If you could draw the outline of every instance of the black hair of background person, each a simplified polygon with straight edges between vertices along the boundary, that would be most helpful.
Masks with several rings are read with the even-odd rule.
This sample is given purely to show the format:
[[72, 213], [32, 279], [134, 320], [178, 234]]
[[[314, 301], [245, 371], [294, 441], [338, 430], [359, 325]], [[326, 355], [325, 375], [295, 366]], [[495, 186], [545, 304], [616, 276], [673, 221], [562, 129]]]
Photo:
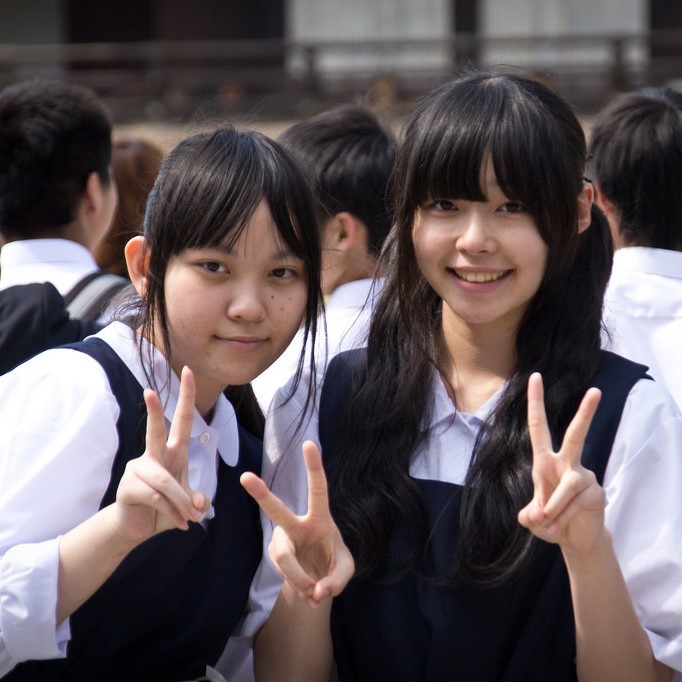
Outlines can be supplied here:
[[289, 127], [277, 139], [289, 151], [297, 157], [313, 179], [322, 211], [321, 224], [343, 210], [352, 214], [363, 222], [368, 232], [368, 244], [370, 253], [377, 254], [391, 226], [391, 216], [387, 201], [387, 188], [397, 151], [397, 142], [391, 132], [385, 128], [373, 112], [362, 105], [345, 105], [319, 114]]
[[44, 236], [47, 230], [56, 230], [52, 236], [59, 237], [58, 229], [74, 220], [76, 207], [91, 173], [96, 172], [104, 187], [110, 184], [111, 142], [112, 122], [104, 105], [90, 89], [61, 81], [37, 79], [10, 85], [0, 92], [0, 233], [6, 241]]
[[592, 157], [590, 173], [599, 191], [614, 205], [620, 215], [619, 236], [625, 246], [639, 246], [682, 251], [682, 94], [666, 87], [649, 87], [617, 96], [598, 113], [592, 125], [590, 140], [590, 150]]

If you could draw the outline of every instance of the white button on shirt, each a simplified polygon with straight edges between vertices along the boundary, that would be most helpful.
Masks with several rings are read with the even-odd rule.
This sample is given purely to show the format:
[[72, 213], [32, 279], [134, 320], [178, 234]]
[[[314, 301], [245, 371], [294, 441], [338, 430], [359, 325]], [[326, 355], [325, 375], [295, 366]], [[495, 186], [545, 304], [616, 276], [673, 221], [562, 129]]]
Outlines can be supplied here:
[[[116, 425], [119, 409], [101, 365], [87, 355], [67, 349], [54, 349], [41, 354], [0, 379], [0, 677], [22, 660], [64, 657], [69, 635], [69, 620], [56, 624], [58, 537], [96, 513], [110, 478], [112, 463], [118, 448]], [[190, 438], [188, 471], [190, 486], [213, 499], [217, 486], [217, 456], [233, 467], [239, 458], [238, 428], [232, 404], [220, 396], [210, 426], [196, 412]], [[144, 388], [149, 385], [144, 374], [132, 330], [120, 323], [113, 323], [97, 334], [121, 357]], [[178, 398], [179, 380], [172, 372], [168, 386], [165, 359], [155, 351], [153, 373], [159, 386], [167, 425], [173, 417]], [[205, 518], [214, 517], [212, 506]]]
[[[628, 397], [605, 474], [604, 487], [607, 498], [605, 522], [612, 535], [615, 550], [639, 619], [649, 637], [655, 657], [677, 671], [682, 671], [682, 463], [682, 415], [669, 394], [653, 381], [641, 380], [633, 388]], [[416, 451], [409, 472], [415, 477], [463, 485], [478, 431], [495, 405], [499, 392], [474, 414], [455, 412], [442, 382], [436, 374], [434, 385], [434, 410], [428, 429], [429, 439]], [[271, 484], [273, 491], [300, 515], [307, 511], [307, 482], [300, 444], [309, 438], [319, 444], [317, 406], [313, 406], [304, 431], [291, 440], [305, 397], [301, 388], [290, 401], [282, 404], [286, 388], [275, 396], [266, 423], [263, 478]], [[248, 630], [253, 633], [262, 625], [279, 592], [280, 579], [266, 552], [252, 584], [250, 597], [251, 611], [247, 619]], [[261, 513], [266, 551], [272, 535], [272, 523]]]

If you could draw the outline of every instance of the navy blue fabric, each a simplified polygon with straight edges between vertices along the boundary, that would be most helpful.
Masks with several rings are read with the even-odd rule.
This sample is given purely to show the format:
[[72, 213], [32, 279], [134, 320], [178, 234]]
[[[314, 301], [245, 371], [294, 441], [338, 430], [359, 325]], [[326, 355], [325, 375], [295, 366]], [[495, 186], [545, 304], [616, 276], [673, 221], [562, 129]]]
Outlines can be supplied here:
[[0, 375], [8, 372], [27, 359], [50, 348], [80, 341], [102, 328], [95, 320], [71, 319], [66, 309], [64, 299], [51, 283], [33, 283], [31, 284], [13, 286], [0, 291]]
[[[260, 441], [240, 427], [238, 466], [229, 467], [219, 458], [217, 492], [214, 500], [215, 516], [205, 529], [201, 524], [191, 524], [188, 531], [170, 530], [151, 538], [129, 554], [110, 578], [71, 618], [72, 637], [66, 659], [21, 664], [10, 673], [6, 680], [76, 680], [88, 682], [159, 680], [166, 682], [194, 679], [203, 675], [207, 664], [214, 665], [243, 613], [251, 581], [260, 560], [262, 540], [257, 506], [239, 484], [239, 476], [245, 471], [260, 472], [262, 446]], [[102, 364], [122, 410], [117, 426], [121, 445], [114, 461], [110, 484], [101, 502], [101, 508], [114, 501], [117, 487], [127, 462], [143, 453], [146, 417], [141, 386], [112, 349], [98, 338], [71, 346], [90, 355]]]
[[[388, 580], [388, 564], [386, 560], [368, 580], [353, 580], [334, 602], [332, 613], [332, 636], [340, 680], [435, 682], [441, 681], [484, 682], [519, 682], [575, 680], [575, 630], [568, 578], [559, 548], [537, 540], [527, 569], [513, 581], [497, 588], [482, 588], [459, 581], [436, 581], [437, 577], [451, 574], [453, 546], [458, 536], [462, 486], [437, 481], [415, 479], [427, 506], [431, 538], [416, 572], [397, 582]], [[636, 381], [645, 376], [646, 368], [604, 351], [593, 384], [602, 389], [603, 397], [588, 434], [582, 458], [583, 464], [593, 470], [601, 484], [627, 395]], [[321, 395], [319, 431], [325, 466], [331, 479], [346, 403], [364, 377], [366, 357], [364, 351], [353, 350], [336, 357], [329, 366]], [[397, 518], [390, 532], [388, 558], [406, 556], [410, 542]]]

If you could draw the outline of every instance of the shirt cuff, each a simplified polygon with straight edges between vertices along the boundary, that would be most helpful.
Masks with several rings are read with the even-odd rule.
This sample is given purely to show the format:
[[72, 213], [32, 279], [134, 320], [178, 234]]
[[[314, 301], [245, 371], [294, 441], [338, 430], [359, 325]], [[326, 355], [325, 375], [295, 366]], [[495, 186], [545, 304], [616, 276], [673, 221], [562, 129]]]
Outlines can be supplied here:
[[16, 663], [27, 660], [61, 658], [65, 657], [67, 644], [71, 636], [68, 618], [57, 627], [56, 620], [57, 588], [59, 560], [59, 538], [40, 543], [17, 545], [8, 550], [0, 562], [0, 629], [8, 654]]

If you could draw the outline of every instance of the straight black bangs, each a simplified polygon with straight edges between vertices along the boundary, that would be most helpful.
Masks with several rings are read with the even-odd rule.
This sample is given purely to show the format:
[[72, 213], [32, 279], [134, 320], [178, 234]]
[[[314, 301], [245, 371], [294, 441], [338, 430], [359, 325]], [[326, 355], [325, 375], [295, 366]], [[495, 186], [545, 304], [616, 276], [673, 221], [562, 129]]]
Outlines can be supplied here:
[[[574, 199], [581, 187], [585, 154], [579, 123], [567, 106], [565, 111], [557, 111], [557, 101], [547, 102], [540, 85], [536, 89], [525, 80], [522, 87], [512, 76], [478, 75], [445, 85], [416, 109], [405, 129], [405, 141], [396, 181], [406, 191], [398, 202], [403, 207], [402, 215], [406, 218], [428, 199], [443, 198], [482, 201], [486, 199], [482, 184], [487, 162], [491, 160], [499, 187], [509, 199], [524, 203], [535, 218], [543, 238], [547, 236], [542, 226], [548, 216], [547, 197], [564, 195], [567, 187], [575, 188]], [[578, 143], [578, 157], [567, 160], [568, 150], [560, 141], [566, 137], [566, 122], [574, 129], [570, 143]]]
[[[172, 151], [160, 172], [155, 188], [150, 195], [144, 231], [153, 239], [170, 227], [173, 234], [171, 252], [175, 254], [186, 248], [202, 248], [223, 245], [231, 248], [238, 240], [260, 202], [265, 199], [276, 224], [280, 238], [298, 257], [305, 258], [310, 249], [305, 243], [305, 230], [316, 231], [316, 219], [309, 207], [309, 199], [301, 178], [284, 152], [271, 140], [255, 132], [244, 133], [228, 128], [188, 138]], [[163, 207], [158, 200], [160, 196], [164, 197]]]

